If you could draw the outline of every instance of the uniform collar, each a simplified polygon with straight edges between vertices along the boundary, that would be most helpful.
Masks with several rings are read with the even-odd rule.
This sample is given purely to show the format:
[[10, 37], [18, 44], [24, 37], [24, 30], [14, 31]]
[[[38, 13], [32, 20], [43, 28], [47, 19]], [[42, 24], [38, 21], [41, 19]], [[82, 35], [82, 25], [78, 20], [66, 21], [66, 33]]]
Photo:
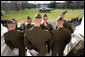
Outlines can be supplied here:
[[61, 27], [59, 28], [58, 26], [57, 30], [62, 29], [65, 27]]
[[34, 28], [42, 28], [40, 27], [34, 26]]

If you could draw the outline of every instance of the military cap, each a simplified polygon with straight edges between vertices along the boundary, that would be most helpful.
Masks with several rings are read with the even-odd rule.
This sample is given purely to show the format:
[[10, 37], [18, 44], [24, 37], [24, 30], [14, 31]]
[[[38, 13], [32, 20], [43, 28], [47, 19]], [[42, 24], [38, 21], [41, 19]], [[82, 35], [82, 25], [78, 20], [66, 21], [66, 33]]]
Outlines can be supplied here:
[[10, 20], [6, 22], [8, 23], [6, 24], [14, 24], [15, 22], [16, 21]]
[[45, 13], [43, 17], [47, 17], [47, 15]]
[[67, 13], [67, 11], [65, 11], [61, 14], [63, 15]]
[[27, 19], [31, 19], [28, 15], [27, 18]]
[[42, 18], [40, 14], [39, 13], [35, 15], [35, 18], [38, 19]]

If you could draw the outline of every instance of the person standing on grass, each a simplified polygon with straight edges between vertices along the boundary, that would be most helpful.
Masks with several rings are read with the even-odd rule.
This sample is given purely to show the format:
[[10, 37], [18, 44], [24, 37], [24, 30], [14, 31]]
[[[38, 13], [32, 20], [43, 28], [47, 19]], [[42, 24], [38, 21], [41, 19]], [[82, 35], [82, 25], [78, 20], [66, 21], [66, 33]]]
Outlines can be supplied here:
[[[66, 19], [66, 15], [67, 11], [65, 11], [61, 14], [62, 15], [57, 18], [63, 17], [62, 18], [64, 22], [63, 26], [65, 27], [63, 28], [66, 28], [70, 30], [72, 34], [74, 31], [72, 27], [71, 23], [69, 23]], [[56, 28], [57, 28], [57, 27], [56, 26]]]
[[66, 28], [64, 28], [63, 23], [64, 25], [63, 18], [61, 17], [57, 20], [57, 24], [58, 28], [54, 31], [53, 32], [53, 37], [51, 42], [52, 56], [63, 56], [63, 52], [65, 48], [66, 45], [70, 42], [71, 38], [71, 31], [70, 31]]
[[15, 24], [16, 25], [16, 29], [14, 30], [22, 31], [23, 30], [22, 27], [18, 27], [18, 24], [16, 19], [14, 17], [12, 20]]
[[41, 24], [42, 19], [40, 18], [42, 18], [40, 14], [36, 14], [35, 17], [34, 22], [34, 26], [30, 29], [28, 29], [25, 33], [24, 38], [25, 36], [24, 40], [25, 46], [29, 49], [31, 50], [32, 49], [36, 50], [38, 53], [37, 57], [38, 56], [45, 56], [46, 54], [46, 41], [51, 39], [51, 33], [50, 35], [49, 31], [42, 30], [40, 26]]
[[28, 15], [27, 17], [27, 28], [29, 29], [34, 26], [32, 24], [32, 20]]
[[[48, 30], [52, 35], [53, 26], [47, 22], [48, 18], [49, 17], [45, 14], [44, 13], [43, 19], [43, 23], [40, 25], [41, 29]], [[48, 50], [48, 54], [50, 51], [50, 47], [49, 44], [50, 46], [49, 42], [51, 41], [46, 41], [47, 48]]]
[[19, 56], [25, 56], [25, 52], [24, 39], [24, 33], [19, 31], [15, 30], [16, 29], [16, 25], [14, 21], [13, 23], [13, 20], [11, 20], [7, 22], [8, 24], [7, 23], [9, 31], [4, 34], [5, 43], [8, 45], [11, 50], [15, 50], [13, 49], [18, 48], [19, 50]]
[[44, 13], [43, 19], [43, 23], [40, 25], [42, 29], [45, 29], [51, 31], [53, 30], [53, 26], [47, 22], [48, 18], [49, 17], [45, 14]]

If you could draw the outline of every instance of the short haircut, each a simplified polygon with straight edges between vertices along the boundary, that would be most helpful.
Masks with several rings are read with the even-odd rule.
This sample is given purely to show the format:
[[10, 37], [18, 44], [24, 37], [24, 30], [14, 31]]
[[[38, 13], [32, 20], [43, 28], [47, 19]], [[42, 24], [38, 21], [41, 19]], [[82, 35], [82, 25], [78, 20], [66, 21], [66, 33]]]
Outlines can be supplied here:
[[12, 20], [10, 20], [6, 22], [8, 23], [6, 24], [12, 24], [16, 23]]
[[27, 20], [30, 19], [32, 19], [28, 16], [27, 15]]
[[63, 21], [63, 18], [61, 17], [59, 17], [57, 21]]
[[35, 15], [35, 19], [39, 19], [42, 18], [40, 14], [39, 13]]

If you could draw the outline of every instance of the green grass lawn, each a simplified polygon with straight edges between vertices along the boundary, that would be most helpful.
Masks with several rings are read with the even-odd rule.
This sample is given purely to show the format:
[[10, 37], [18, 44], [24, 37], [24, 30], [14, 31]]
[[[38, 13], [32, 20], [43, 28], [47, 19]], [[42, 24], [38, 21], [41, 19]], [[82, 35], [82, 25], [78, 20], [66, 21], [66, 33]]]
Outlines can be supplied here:
[[[25, 9], [24, 11], [22, 10], [18, 11], [20, 12], [15, 11], [11, 11], [6, 13], [7, 12], [3, 12], [3, 15], [5, 16], [1, 16], [1, 20], [9, 20], [13, 18], [16, 18], [17, 21], [24, 20], [28, 19], [27, 18], [27, 16], [30, 16], [33, 20], [36, 13], [39, 13], [43, 16], [45, 13], [41, 13], [37, 10], [39, 9], [34, 10], [36, 9]], [[84, 9], [74, 9], [76, 10], [67, 9], [68, 12], [67, 13], [67, 19], [70, 19], [75, 17], [79, 17], [80, 18], [84, 16]], [[54, 10], [53, 10], [48, 13], [45, 14], [47, 14], [49, 19], [47, 20], [50, 21], [56, 21], [58, 17], [62, 12], [66, 10], [66, 9], [56, 9]]]

